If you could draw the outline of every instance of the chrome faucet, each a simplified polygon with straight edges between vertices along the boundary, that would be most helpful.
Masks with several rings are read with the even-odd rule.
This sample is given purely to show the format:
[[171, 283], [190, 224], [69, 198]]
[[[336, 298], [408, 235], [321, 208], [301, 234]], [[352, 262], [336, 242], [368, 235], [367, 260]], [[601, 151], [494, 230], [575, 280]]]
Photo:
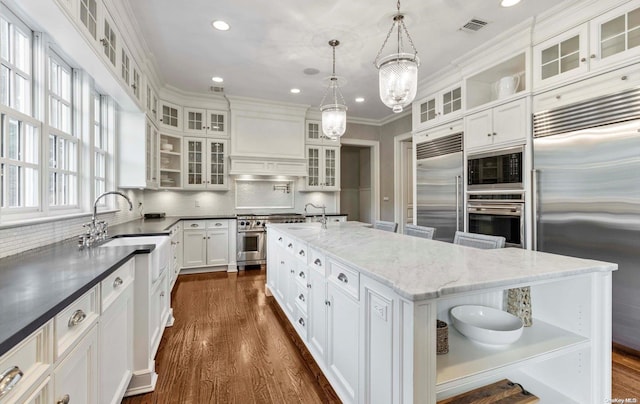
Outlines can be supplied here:
[[307, 213], [307, 206], [311, 206], [317, 209], [322, 209], [321, 228], [326, 230], [327, 228], [327, 221], [325, 211], [326, 211], [326, 207], [325, 205], [321, 205], [319, 206], [312, 203], [307, 203], [304, 208], [305, 213]]
[[100, 194], [95, 200], [93, 206], [93, 212], [91, 222], [84, 224], [83, 226], [86, 230], [85, 234], [80, 235], [78, 243], [80, 248], [89, 247], [93, 245], [97, 241], [106, 239], [108, 224], [104, 221], [97, 221], [97, 205], [100, 199], [108, 195], [118, 195], [126, 199], [129, 205], [129, 211], [133, 210], [133, 205], [129, 197], [118, 191], [111, 191]]

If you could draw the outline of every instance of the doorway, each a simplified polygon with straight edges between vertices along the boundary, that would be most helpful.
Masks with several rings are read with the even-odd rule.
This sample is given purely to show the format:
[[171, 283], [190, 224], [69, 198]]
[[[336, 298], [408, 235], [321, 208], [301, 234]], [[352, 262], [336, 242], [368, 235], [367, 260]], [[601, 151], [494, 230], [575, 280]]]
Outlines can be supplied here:
[[379, 179], [378, 169], [379, 153], [378, 142], [353, 139], [342, 139], [341, 153], [340, 178], [341, 189], [340, 194], [340, 213], [348, 215], [348, 220], [372, 223], [379, 218], [379, 189], [378, 185]]
[[412, 136], [410, 132], [405, 134], [399, 135], [394, 138], [394, 164], [395, 168], [394, 189], [395, 194], [394, 219], [399, 224], [398, 229], [399, 233], [403, 233], [405, 224], [412, 224], [414, 221], [414, 186], [413, 147]]

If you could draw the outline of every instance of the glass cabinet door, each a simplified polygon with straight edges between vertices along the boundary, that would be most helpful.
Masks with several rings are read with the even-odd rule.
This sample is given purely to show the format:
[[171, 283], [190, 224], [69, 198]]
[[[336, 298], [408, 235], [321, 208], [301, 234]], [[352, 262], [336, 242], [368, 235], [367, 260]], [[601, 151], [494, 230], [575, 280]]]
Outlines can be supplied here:
[[430, 121], [437, 117], [436, 99], [435, 97], [427, 100], [420, 105], [420, 122], [422, 123]]
[[205, 155], [204, 148], [205, 142], [200, 139], [186, 139], [186, 176], [185, 187], [203, 187], [206, 185], [204, 179], [204, 167], [205, 169], [204, 160]]
[[442, 115], [447, 115], [454, 112], [461, 110], [462, 103], [461, 86], [453, 89], [445, 91], [442, 95]]
[[336, 187], [336, 149], [332, 148], [325, 148], [324, 152], [325, 180], [323, 185], [329, 187]]
[[640, 9], [637, 2], [630, 2], [598, 17], [592, 20], [591, 25], [591, 61], [592, 67], [597, 67], [624, 61], [640, 55]]
[[209, 141], [209, 171], [208, 175], [209, 179], [209, 183], [213, 186], [220, 185], [225, 185], [225, 146], [224, 142], [214, 141]]
[[208, 122], [207, 125], [207, 132], [212, 135], [219, 136], [227, 136], [227, 118], [226, 120], [227, 113], [222, 111], [207, 111]]
[[320, 147], [307, 147], [307, 162], [308, 166], [307, 187], [320, 187]]
[[589, 66], [587, 55], [588, 24], [584, 24], [537, 45], [533, 48], [534, 52], [534, 86], [539, 87], [575, 77], [575, 76], [586, 72]]
[[185, 109], [186, 120], [185, 123], [185, 131], [196, 132], [201, 132], [205, 129], [204, 118], [205, 116], [203, 111], [189, 110]]

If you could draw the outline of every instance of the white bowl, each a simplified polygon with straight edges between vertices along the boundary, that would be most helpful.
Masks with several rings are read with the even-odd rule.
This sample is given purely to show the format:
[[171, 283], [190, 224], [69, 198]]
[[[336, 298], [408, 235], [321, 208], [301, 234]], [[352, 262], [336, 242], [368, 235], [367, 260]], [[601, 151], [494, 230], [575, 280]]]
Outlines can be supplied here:
[[478, 343], [497, 346], [510, 344], [516, 341], [521, 337], [523, 329], [523, 322], [517, 317], [504, 311], [489, 307], [477, 305], [464, 305], [455, 307], [450, 310], [450, 316], [452, 321], [452, 325], [462, 334], [471, 340]]
[[173, 149], [173, 145], [169, 143], [166, 143], [161, 145], [162, 150], [168, 151], [172, 151]]

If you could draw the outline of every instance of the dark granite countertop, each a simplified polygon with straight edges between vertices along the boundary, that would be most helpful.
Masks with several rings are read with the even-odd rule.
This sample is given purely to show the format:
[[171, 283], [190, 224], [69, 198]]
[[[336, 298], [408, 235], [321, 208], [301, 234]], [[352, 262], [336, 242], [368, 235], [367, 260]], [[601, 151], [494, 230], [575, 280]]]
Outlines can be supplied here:
[[[325, 216], [348, 216], [347, 214], [339, 213], [326, 213]], [[320, 213], [318, 214], [304, 214], [305, 217], [318, 217], [323, 215]]]
[[109, 226], [109, 236], [114, 237], [139, 236], [150, 236], [165, 235], [169, 234], [169, 228], [181, 220], [195, 220], [236, 219], [236, 215], [227, 215], [213, 215], [191, 216], [172, 216], [156, 219], [139, 219], [127, 222], [119, 225]]
[[52, 244], [48, 246], [0, 259], [0, 356], [5, 353], [114, 271], [137, 253], [150, 253], [154, 245], [101, 248], [97, 247], [82, 250], [78, 249], [75, 240]]

